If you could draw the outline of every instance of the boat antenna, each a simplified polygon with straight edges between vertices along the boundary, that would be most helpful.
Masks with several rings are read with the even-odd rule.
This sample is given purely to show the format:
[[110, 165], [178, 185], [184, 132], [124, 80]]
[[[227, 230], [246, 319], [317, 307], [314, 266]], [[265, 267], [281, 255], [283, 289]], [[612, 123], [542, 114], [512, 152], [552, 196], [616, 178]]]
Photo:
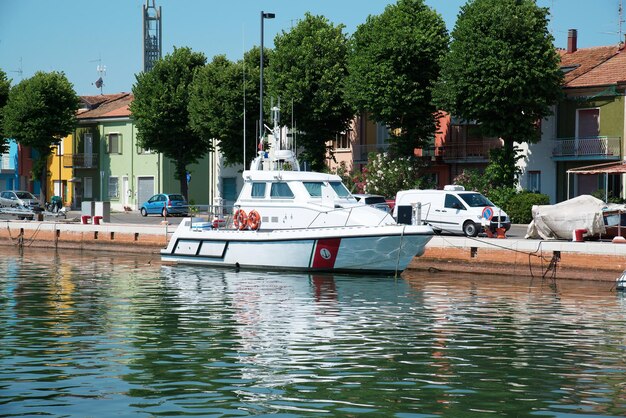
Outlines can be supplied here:
[[243, 60], [242, 58], [243, 64], [243, 86], [242, 84], [243, 92], [243, 165], [245, 171], [246, 161], [246, 84], [245, 61], [245, 26], [242, 25], [242, 38]]

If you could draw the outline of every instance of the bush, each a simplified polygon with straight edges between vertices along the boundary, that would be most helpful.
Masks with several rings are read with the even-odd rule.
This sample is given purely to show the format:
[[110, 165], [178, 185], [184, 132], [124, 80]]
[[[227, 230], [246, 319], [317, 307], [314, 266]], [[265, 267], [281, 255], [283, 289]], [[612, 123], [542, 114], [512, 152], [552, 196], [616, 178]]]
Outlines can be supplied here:
[[510, 197], [506, 202], [502, 202], [502, 208], [509, 216], [512, 223], [525, 224], [532, 222], [532, 209], [533, 205], [546, 205], [550, 204], [549, 198], [547, 195], [526, 191], [522, 191]]

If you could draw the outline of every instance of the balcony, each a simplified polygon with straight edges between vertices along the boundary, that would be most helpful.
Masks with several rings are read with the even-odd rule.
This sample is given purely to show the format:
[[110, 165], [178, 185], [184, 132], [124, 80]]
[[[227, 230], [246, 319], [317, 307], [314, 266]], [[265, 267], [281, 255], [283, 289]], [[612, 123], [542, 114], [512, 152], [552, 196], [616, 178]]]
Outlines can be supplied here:
[[63, 155], [63, 166], [67, 168], [81, 168], [85, 169], [96, 168], [98, 164], [98, 154], [94, 153], [90, 154], [79, 154]]
[[440, 158], [446, 162], [488, 162], [491, 149], [497, 149], [502, 147], [501, 141], [473, 141], [464, 143], [443, 145], [428, 151], [428, 153], [436, 158]]
[[621, 153], [621, 137], [616, 137], [599, 136], [597, 137], [571, 138], [554, 139], [553, 156], [553, 160], [563, 161], [572, 160], [619, 160]]

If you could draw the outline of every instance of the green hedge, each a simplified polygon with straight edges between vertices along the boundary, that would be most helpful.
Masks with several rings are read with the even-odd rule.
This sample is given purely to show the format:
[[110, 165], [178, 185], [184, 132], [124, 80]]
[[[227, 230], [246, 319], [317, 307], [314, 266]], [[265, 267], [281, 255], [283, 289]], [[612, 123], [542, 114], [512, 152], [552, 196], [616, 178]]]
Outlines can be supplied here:
[[506, 211], [510, 218], [512, 223], [525, 224], [532, 222], [532, 205], [550, 205], [549, 197], [547, 195], [525, 191], [509, 196], [506, 202], [502, 202], [502, 208]]

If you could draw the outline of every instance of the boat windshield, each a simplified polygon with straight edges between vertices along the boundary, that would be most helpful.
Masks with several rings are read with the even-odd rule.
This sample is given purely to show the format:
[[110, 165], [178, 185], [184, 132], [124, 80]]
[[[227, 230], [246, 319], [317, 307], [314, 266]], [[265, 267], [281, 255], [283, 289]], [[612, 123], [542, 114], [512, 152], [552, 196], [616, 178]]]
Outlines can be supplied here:
[[345, 186], [339, 181], [335, 181], [333, 182], [329, 182], [329, 183], [335, 192], [339, 197], [351, 197], [351, 194]]
[[477, 207], [492, 206], [496, 206], [492, 202], [480, 193], [461, 193], [460, 196], [470, 207]]
[[322, 189], [323, 183], [321, 182], [303, 182], [304, 185], [307, 191], [311, 197], [321, 197], [322, 195]]

